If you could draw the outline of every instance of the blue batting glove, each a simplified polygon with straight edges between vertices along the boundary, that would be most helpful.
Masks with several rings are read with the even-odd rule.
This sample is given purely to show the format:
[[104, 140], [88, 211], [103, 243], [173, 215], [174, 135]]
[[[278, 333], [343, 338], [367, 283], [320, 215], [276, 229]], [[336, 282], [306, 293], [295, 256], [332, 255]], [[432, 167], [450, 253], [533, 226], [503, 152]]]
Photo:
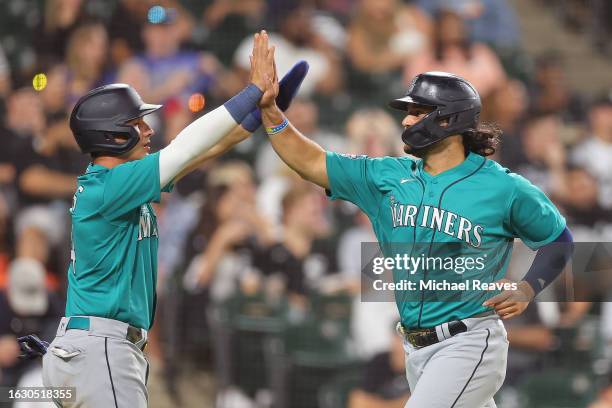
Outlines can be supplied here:
[[17, 340], [19, 344], [21, 352], [19, 356], [20, 359], [33, 359], [38, 357], [42, 357], [46, 352], [48, 347], [49, 347], [49, 343], [40, 339], [35, 335], [26, 335], [28, 336], [19, 337]]
[[[309, 69], [309, 65], [306, 61], [302, 60], [293, 66], [289, 72], [279, 81], [279, 93], [276, 98], [276, 105], [283, 111], [287, 110], [298, 91]], [[261, 116], [261, 112], [259, 109], [255, 109], [247, 115], [245, 119], [241, 123], [242, 127], [246, 130], [252, 133], [256, 131], [262, 123]]]

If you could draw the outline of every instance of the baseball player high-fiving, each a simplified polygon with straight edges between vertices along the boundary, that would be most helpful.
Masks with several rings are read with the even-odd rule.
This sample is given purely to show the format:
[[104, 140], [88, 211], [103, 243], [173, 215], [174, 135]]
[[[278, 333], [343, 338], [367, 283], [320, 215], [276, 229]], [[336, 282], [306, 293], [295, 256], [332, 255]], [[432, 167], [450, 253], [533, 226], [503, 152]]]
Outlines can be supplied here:
[[[476, 292], [477, 298], [443, 301], [433, 289], [395, 290], [395, 296], [401, 319], [397, 330], [404, 338], [404, 347], [407, 354], [407, 377], [412, 394], [405, 407], [412, 408], [466, 408], [495, 407], [493, 396], [501, 386], [505, 377], [508, 343], [502, 320], [522, 313], [530, 300], [560, 273], [572, 251], [572, 239], [564, 220], [550, 200], [536, 186], [485, 157], [494, 153], [500, 131], [479, 121], [481, 102], [478, 93], [468, 81], [449, 73], [427, 72], [417, 76], [411, 84], [406, 95], [391, 102], [391, 107], [405, 111], [403, 139], [406, 152], [414, 156], [374, 158], [344, 155], [326, 151], [303, 135], [290, 124], [271, 99], [261, 102], [263, 121], [275, 151], [287, 164], [304, 178], [326, 189], [331, 198], [352, 201], [369, 217], [384, 255], [392, 258], [394, 244], [423, 249], [424, 257], [433, 253], [457, 259], [457, 247], [461, 256], [477, 255], [485, 248], [494, 256], [469, 276], [489, 282], [503, 280], [510, 259], [512, 242], [518, 237], [538, 253], [531, 268], [513, 290]], [[465, 278], [456, 270], [442, 271], [417, 268], [412, 277], [426, 283], [435, 280]], [[408, 275], [394, 270], [395, 282]]]
[[79, 178], [70, 213], [72, 218], [72, 248], [69, 269], [66, 314], [60, 323], [55, 337], [43, 359], [43, 380], [46, 387], [75, 387], [75, 402], [55, 401], [58, 406], [96, 408], [130, 408], [147, 406], [147, 389], [148, 363], [143, 352], [155, 314], [157, 269], [158, 228], [151, 202], [159, 202], [162, 191], [169, 191], [177, 180], [209, 159], [218, 155], [245, 138], [262, 123], [256, 105], [258, 101], [278, 97], [276, 103], [286, 108], [302, 81], [309, 67], [299, 62], [281, 82], [281, 93], [264, 90], [272, 88], [266, 84], [276, 80], [273, 64], [274, 49], [269, 47], [267, 33], [255, 34], [252, 59], [251, 83], [222, 106], [196, 120], [180, 132], [170, 144], [159, 152], [150, 154], [150, 140], [154, 133], [143, 118], [162, 107], [145, 103], [129, 85], [115, 84], [96, 88], [81, 98], [73, 109], [70, 120], [71, 129], [82, 151], [91, 154], [92, 162]]

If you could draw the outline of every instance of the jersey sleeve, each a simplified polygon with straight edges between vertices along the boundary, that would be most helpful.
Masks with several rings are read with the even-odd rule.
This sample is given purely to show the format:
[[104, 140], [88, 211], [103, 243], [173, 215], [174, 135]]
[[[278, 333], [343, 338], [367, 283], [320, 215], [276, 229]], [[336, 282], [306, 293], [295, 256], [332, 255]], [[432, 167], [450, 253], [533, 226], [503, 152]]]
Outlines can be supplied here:
[[510, 203], [508, 215], [508, 222], [512, 233], [523, 241], [526, 245], [535, 250], [553, 241], [559, 236], [566, 226], [566, 222], [563, 216], [559, 212], [557, 208], [543, 192], [524, 178], [520, 176], [515, 176], [515, 188]]
[[102, 207], [100, 209], [100, 213], [106, 217], [112, 219], [120, 217], [130, 211], [146, 203], [153, 202], [159, 202], [161, 197], [161, 192], [159, 170], [159, 153], [154, 153], [141, 159], [128, 162], [113, 168], [109, 171], [105, 181]]
[[328, 194], [331, 199], [341, 199], [349, 201], [355, 204], [371, 218], [376, 216], [382, 196], [374, 181], [376, 171], [373, 159], [366, 156], [345, 155], [332, 152], [327, 152], [326, 163], [328, 176], [330, 187]]

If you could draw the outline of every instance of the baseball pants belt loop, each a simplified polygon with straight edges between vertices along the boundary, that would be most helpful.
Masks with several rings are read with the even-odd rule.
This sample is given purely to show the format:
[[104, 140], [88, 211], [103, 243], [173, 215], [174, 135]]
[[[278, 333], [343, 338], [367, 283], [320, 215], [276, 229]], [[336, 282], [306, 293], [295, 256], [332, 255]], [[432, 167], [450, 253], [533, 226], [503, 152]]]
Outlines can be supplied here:
[[72, 330], [72, 329], [88, 331], [95, 335], [125, 339], [136, 345], [139, 349], [144, 350], [147, 343], [147, 331], [116, 320], [97, 317], [79, 316], [67, 317], [67, 324], [65, 324], [65, 330]]

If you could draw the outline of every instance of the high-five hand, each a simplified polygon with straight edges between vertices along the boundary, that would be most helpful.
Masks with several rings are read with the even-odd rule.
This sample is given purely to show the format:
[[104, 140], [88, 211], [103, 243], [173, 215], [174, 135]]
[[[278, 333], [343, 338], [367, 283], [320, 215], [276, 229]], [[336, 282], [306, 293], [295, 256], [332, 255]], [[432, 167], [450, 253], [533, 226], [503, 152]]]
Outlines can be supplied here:
[[254, 35], [254, 40], [252, 54], [250, 58], [251, 60], [250, 82], [254, 84], [260, 89], [265, 92], [272, 87], [276, 76], [274, 64], [274, 47], [269, 47], [269, 42], [268, 35], [264, 29]]

